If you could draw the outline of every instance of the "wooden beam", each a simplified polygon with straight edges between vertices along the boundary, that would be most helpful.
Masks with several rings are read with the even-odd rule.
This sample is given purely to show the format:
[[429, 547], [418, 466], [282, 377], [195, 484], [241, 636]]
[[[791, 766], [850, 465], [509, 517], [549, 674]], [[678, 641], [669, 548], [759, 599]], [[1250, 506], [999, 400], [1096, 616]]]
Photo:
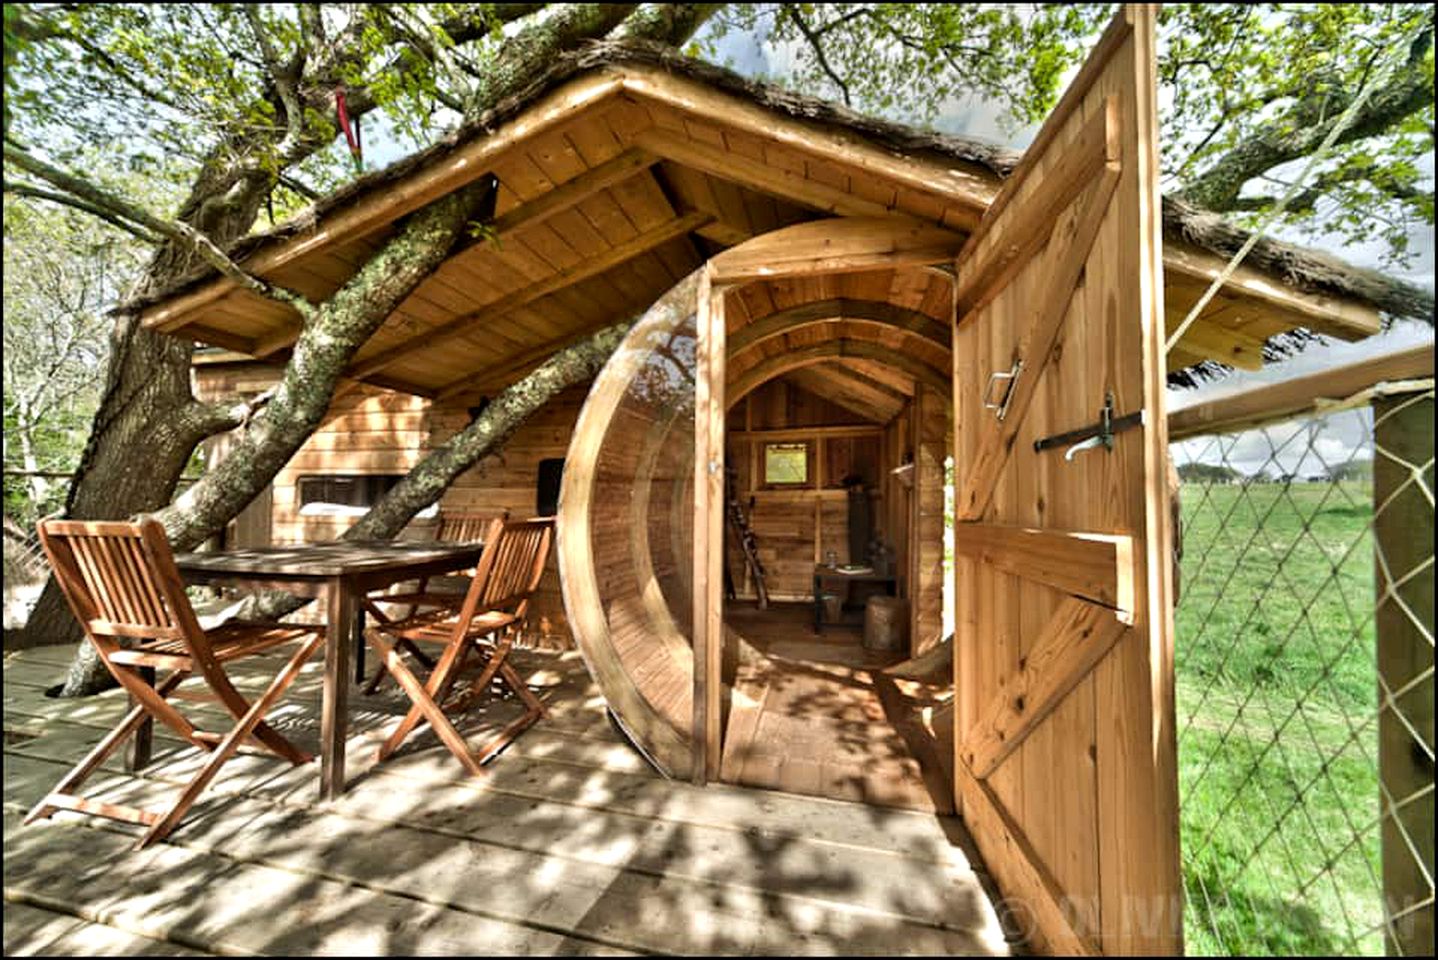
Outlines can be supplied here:
[[[519, 230], [530, 228], [600, 192], [643, 172], [658, 162], [659, 158], [640, 149], [632, 148], [526, 203], [519, 205], [486, 226], [500, 244]], [[261, 356], [267, 357], [292, 345], [298, 338], [301, 327], [291, 326], [267, 337], [256, 344]], [[477, 238], [459, 247], [450, 259], [488, 241]]]
[[743, 372], [729, 384], [728, 399], [734, 403], [764, 383], [791, 370], [837, 358], [854, 357], [874, 360], [897, 367], [921, 382], [947, 395], [949, 389], [947, 370], [941, 371], [905, 353], [868, 341], [838, 339], [800, 350], [769, 357]]
[[847, 191], [810, 180], [796, 172], [767, 166], [721, 149], [701, 144], [660, 128], [650, 128], [636, 135], [635, 142], [661, 156], [703, 172], [782, 199], [838, 216], [867, 217], [908, 216], [897, 208], [851, 194]]
[[841, 360], [832, 364], [825, 365], [825, 369], [831, 369], [835, 375], [866, 389], [882, 394], [894, 402], [901, 405], [913, 397], [913, 381], [905, 378], [908, 390], [900, 389], [892, 384], [883, 382], [870, 376], [849, 362]]
[[[1226, 296], [1251, 299], [1271, 309], [1283, 324], [1293, 327], [1301, 326], [1345, 340], [1363, 339], [1381, 331], [1381, 313], [1372, 306], [1333, 296], [1306, 292], [1284, 284], [1276, 278], [1246, 265], [1240, 265], [1222, 289]], [[1207, 284], [1217, 278], [1227, 266], [1227, 259], [1211, 252], [1170, 240], [1165, 240], [1163, 263], [1165, 271], [1195, 279]]]
[[950, 348], [949, 326], [924, 313], [885, 302], [837, 298], [801, 304], [756, 319], [734, 331], [729, 337], [730, 355], [736, 355], [755, 344], [806, 326], [838, 319], [875, 324], [917, 334], [931, 341], [947, 352]]
[[725, 295], [712, 286], [710, 269], [704, 269], [698, 287], [696, 328], [695, 423], [692, 582], [694, 586], [693, 753], [692, 779], [700, 784], [719, 777], [721, 758], [723, 626], [724, 442], [726, 399]]
[[502, 235], [524, 226], [532, 226], [568, 209], [588, 198], [650, 168], [659, 162], [659, 157], [641, 148], [631, 147], [618, 155], [557, 186], [553, 189], [515, 207], [488, 225], [493, 232]]
[[1169, 440], [1180, 440], [1199, 435], [1233, 432], [1268, 423], [1286, 420], [1304, 412], [1316, 410], [1320, 401], [1344, 399], [1385, 381], [1403, 381], [1433, 377], [1434, 371], [1434, 346], [1427, 344], [1390, 353], [1275, 384], [1262, 386], [1233, 395], [1175, 410], [1168, 417]]
[[835, 365], [848, 369], [857, 376], [865, 378], [903, 396], [906, 401], [912, 399], [918, 388], [914, 379], [901, 371], [877, 361], [853, 357], [842, 357], [835, 361]]
[[[1037, 181], [1035, 188], [1023, 193], [1028, 181], [1010, 178], [979, 229], [972, 234], [958, 258], [964, 273], [964, 281], [957, 294], [956, 316], [964, 316], [992, 300], [1048, 240], [1054, 216], [1067, 208], [1103, 171], [1106, 165], [1119, 162], [1118, 97], [1110, 95], [1099, 110], [1085, 123], [1074, 141], [1067, 144], [1057, 162]], [[998, 215], [1012, 205], [1012, 211], [999, 222]]]
[[573, 267], [506, 295], [473, 311], [426, 330], [414, 337], [355, 364], [348, 375], [362, 379], [420, 351], [426, 350], [562, 289], [598, 275], [687, 233], [709, 220], [709, 215], [692, 211], [613, 248], [601, 256], [590, 258]]
[[[1013, 443], [1066, 318], [1078, 283], [1119, 178], [1119, 172], [1110, 164], [1079, 213], [1059, 220], [1053, 227], [1055, 236], [1049, 243], [1042, 267], [1049, 281], [1031, 326], [1023, 333], [1013, 358], [1026, 364], [1010, 385], [1005, 420], [989, 419], [979, 428], [985, 431], [956, 505], [956, 517], [961, 520], [978, 520], [986, 512]], [[971, 322], [975, 312], [962, 317], [960, 324]]]
[[205, 325], [195, 324], [188, 328], [184, 334], [186, 338], [222, 347], [233, 352], [254, 356], [257, 349], [257, 343], [249, 338]]
[[796, 369], [785, 375], [793, 382], [812, 393], [876, 423], [885, 423], [898, 413], [904, 400], [886, 392], [882, 393], [864, 386], [853, 380], [845, 369], [833, 362]]
[[565, 335], [548, 341], [511, 358], [498, 368], [489, 368], [471, 375], [466, 375], [439, 388], [436, 392], [436, 399], [442, 402], [466, 394], [487, 392], [492, 389], [504, 386], [507, 379], [517, 376], [536, 366], [557, 352], [611, 325], [614, 321], [612, 317], [606, 317], [603, 321], [583, 327]]
[[895, 150], [878, 147], [861, 134], [810, 124], [792, 117], [776, 116], [775, 111], [658, 68], [637, 65], [624, 65], [624, 85], [627, 92], [758, 137], [863, 172], [945, 202], [952, 212], [948, 218], [962, 229], [971, 229], [998, 192], [998, 178], [985, 167], [956, 160], [938, 161], [916, 158]]
[[[1185, 356], [1196, 356], [1246, 370], [1260, 370], [1263, 365], [1263, 341], [1240, 331], [1225, 327], [1219, 324], [1200, 319], [1188, 327], [1178, 345], [1183, 347]], [[1165, 306], [1166, 330], [1176, 330], [1186, 315], [1185, 311], [1166, 301]]]
[[960, 757], [976, 778], [985, 779], [1024, 741], [1028, 735], [1100, 661], [1127, 628], [1114, 616], [1112, 610], [1072, 597], [1063, 601], [1041, 631], [1016, 674], [1005, 681], [959, 749]]
[[737, 441], [744, 441], [748, 440], [778, 442], [807, 440], [819, 437], [838, 439], [882, 436], [883, 427], [879, 426], [846, 425], [836, 426], [744, 431], [728, 431], [727, 438]]
[[[367, 235], [488, 173], [494, 158], [514, 145], [562, 124], [583, 110], [617, 93], [622, 85], [619, 77], [597, 72], [565, 85], [510, 119], [495, 133], [462, 143], [438, 159], [403, 178], [359, 198], [353, 205], [329, 213], [318, 227], [260, 251], [241, 264], [247, 272], [262, 276], [307, 256]], [[190, 323], [192, 313], [236, 288], [228, 278], [211, 281], [195, 290], [149, 306], [140, 313], [143, 326], [169, 333]]]
[[1047, 585], [1074, 596], [1109, 608], [1125, 621], [1134, 610], [1136, 585], [1133, 540], [1130, 536], [1044, 530], [997, 524], [959, 522], [955, 526], [955, 555]]
[[850, 217], [802, 222], [761, 235], [712, 258], [715, 281], [732, 284], [783, 277], [828, 275], [914, 265], [951, 263], [963, 244], [963, 235], [938, 227], [892, 216]]

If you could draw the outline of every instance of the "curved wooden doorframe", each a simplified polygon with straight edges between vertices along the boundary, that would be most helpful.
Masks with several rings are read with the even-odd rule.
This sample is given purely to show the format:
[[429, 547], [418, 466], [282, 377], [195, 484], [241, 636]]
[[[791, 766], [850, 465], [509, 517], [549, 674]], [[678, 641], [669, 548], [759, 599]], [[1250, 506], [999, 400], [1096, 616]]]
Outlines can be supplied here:
[[728, 349], [731, 360], [754, 345], [784, 334], [822, 323], [842, 321], [871, 324], [922, 337], [945, 350], [949, 351], [951, 333], [948, 325], [923, 312], [882, 301], [833, 298], [800, 304], [757, 318], [734, 332], [729, 338]]
[[[698, 292], [697, 323], [693, 549], [694, 617], [693, 779], [699, 783], [718, 778], [721, 755], [723, 624], [724, 433], [727, 409], [726, 292], [735, 285], [750, 281], [856, 272], [902, 266], [951, 265], [963, 244], [964, 236], [935, 225], [897, 218], [834, 218], [793, 225], [752, 239], [710, 259]], [[932, 373], [943, 381], [938, 389], [946, 395], [951, 387], [936, 370]]]
[[885, 218], [831, 218], [795, 224], [751, 239], [710, 259], [711, 282], [716, 286], [757, 280], [854, 272], [903, 266], [951, 265], [962, 247], [966, 236], [935, 225], [899, 217]]
[[767, 358], [726, 383], [726, 406], [731, 408], [748, 394], [763, 384], [790, 371], [834, 359], [851, 358], [872, 360], [898, 368], [945, 397], [951, 393], [951, 380], [938, 369], [900, 351], [873, 342], [841, 338], [825, 343]]

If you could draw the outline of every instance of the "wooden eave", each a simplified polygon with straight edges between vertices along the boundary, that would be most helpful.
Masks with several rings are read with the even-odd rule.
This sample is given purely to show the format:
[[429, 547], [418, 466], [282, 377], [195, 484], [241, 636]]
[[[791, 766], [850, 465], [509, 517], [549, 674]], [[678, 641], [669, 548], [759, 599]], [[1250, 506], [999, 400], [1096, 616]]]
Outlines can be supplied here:
[[[902, 217], [948, 230], [959, 240], [978, 223], [998, 192], [999, 176], [980, 164], [885, 149], [856, 132], [801, 120], [656, 66], [623, 62], [582, 74], [544, 94], [489, 135], [460, 143], [427, 164], [328, 213], [309, 229], [265, 244], [245, 260], [246, 269], [320, 300], [350, 278], [407, 214], [491, 172], [501, 183], [492, 241], [476, 241], [454, 255], [386, 320], [346, 373], [353, 378], [426, 396], [461, 400], [501, 390], [562, 346], [643, 309], [714, 252], [791, 223], [828, 216]], [[1181, 341], [1169, 360], [1172, 369], [1208, 359], [1243, 367], [1261, 365], [1263, 340], [1300, 326], [1350, 340], [1378, 331], [1378, 311], [1358, 302], [1299, 291], [1255, 270], [1240, 268]], [[219, 278], [206, 281], [141, 311], [144, 326], [266, 359], [282, 360], [299, 333], [298, 314]], [[1170, 327], [1177, 326], [1225, 261], [1197, 247], [1165, 244], [1166, 302]]]

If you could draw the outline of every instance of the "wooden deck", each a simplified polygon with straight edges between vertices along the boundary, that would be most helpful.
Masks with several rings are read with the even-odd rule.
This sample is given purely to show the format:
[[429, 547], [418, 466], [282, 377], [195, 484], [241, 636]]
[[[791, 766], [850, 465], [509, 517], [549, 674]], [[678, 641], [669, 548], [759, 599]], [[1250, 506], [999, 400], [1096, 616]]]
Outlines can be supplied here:
[[[719, 785], [702, 788], [658, 779], [610, 727], [601, 700], [576, 654], [520, 654], [520, 670], [554, 710], [474, 780], [428, 735], [376, 770], [373, 752], [405, 702], [390, 687], [376, 697], [352, 696], [348, 793], [331, 805], [318, 802], [318, 770], [250, 754], [229, 763], [169, 840], [137, 854], [134, 827], [65, 815], [27, 828], [18, 825], [23, 812], [113, 723], [125, 704], [117, 692], [75, 702], [46, 699], [42, 690], [57, 680], [70, 650], [39, 648], [5, 656], [4, 949], [7, 954], [255, 954], [926, 953], [993, 954], [1010, 950], [961, 826], [952, 818]], [[141, 801], [193, 770], [198, 752], [157, 733], [155, 762], [138, 777], [115, 768], [93, 784], [111, 798]], [[276, 725], [311, 749], [317, 744], [320, 665], [315, 664], [271, 715]], [[477, 737], [508, 720], [513, 705], [474, 711], [464, 733]]]
[[929, 812], [953, 813], [950, 779], [939, 762], [930, 731], [920, 722], [911, 684], [902, 691], [878, 669], [903, 659], [903, 655], [868, 651], [860, 644], [860, 631], [850, 626], [828, 626], [821, 636], [812, 631], [812, 607], [808, 604], [774, 604], [762, 612], [745, 603], [730, 603], [725, 610], [729, 624], [765, 656], [764, 663], [740, 665], [727, 725], [721, 776], [727, 782], [803, 794]]

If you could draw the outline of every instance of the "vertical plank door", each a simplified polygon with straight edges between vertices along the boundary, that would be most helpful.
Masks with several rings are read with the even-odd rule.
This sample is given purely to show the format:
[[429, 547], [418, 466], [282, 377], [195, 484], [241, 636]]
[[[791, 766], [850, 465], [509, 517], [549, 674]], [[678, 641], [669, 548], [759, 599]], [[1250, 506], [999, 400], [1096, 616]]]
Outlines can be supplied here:
[[[1153, 8], [1129, 5], [1119, 13], [958, 258], [953, 358], [956, 507], [956, 798], [987, 865], [1036, 947], [1062, 953], [1173, 953], [1182, 948], [1172, 663], [1173, 645], [1169, 517], [1164, 468], [1167, 453]], [[1107, 415], [1114, 428], [1111, 438], [1035, 444], [1100, 423]]]

